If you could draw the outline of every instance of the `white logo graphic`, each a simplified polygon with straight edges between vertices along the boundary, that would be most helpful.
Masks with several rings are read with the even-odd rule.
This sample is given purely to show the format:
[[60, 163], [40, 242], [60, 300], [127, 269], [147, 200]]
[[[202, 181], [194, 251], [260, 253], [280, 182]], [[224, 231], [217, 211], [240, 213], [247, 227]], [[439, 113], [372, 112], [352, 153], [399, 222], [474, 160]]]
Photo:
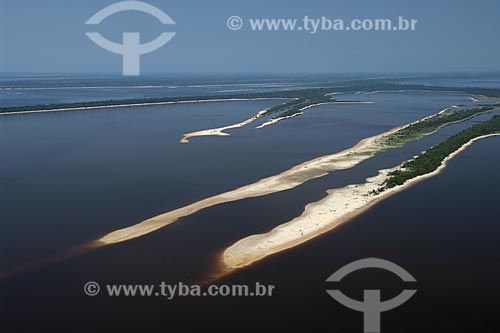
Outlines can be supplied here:
[[243, 20], [241, 17], [237, 16], [232, 16], [227, 19], [227, 25], [230, 30], [238, 30], [242, 28], [243, 26]]
[[[338, 290], [327, 290], [327, 293], [338, 302], [347, 307], [364, 313], [364, 332], [376, 333], [380, 333], [380, 317], [382, 312], [391, 310], [401, 305], [410, 299], [416, 292], [416, 290], [403, 290], [399, 295], [392, 299], [385, 301], [381, 301], [380, 290], [364, 290], [364, 301], [353, 300]], [[338, 282], [347, 275], [358, 270], [368, 268], [375, 268], [384, 269], [393, 273], [401, 278], [404, 282], [416, 282], [415, 278], [402, 268], [394, 263], [382, 259], [372, 258], [368, 258], [353, 262], [343, 267], [330, 276], [326, 281], [329, 282]]]
[[[100, 33], [90, 32], [85, 34], [94, 42], [103, 48], [109, 51], [123, 56], [123, 75], [140, 75], [140, 56], [154, 51], [162, 47], [174, 37], [176, 33], [168, 32], [162, 33], [158, 38], [150, 42], [144, 44], [140, 44], [140, 33], [136, 32], [123, 32], [123, 44], [115, 43], [106, 39]], [[126, 11], [140, 11], [151, 15], [157, 18], [162, 24], [175, 24], [174, 20], [158, 8], [146, 3], [138, 1], [122, 1], [109, 6], [103, 9], [90, 18], [85, 24], [90, 24], [95, 25], [99, 24], [108, 17], [114, 14]]]

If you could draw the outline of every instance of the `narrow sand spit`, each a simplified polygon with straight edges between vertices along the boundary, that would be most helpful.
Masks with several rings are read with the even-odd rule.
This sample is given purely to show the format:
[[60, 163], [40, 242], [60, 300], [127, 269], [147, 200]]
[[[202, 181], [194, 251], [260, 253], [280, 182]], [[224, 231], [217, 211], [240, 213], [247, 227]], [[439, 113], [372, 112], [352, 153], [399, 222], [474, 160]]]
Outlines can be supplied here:
[[280, 117], [271, 119], [267, 121], [256, 127], [256, 129], [260, 129], [270, 125], [272, 125], [278, 122], [283, 120], [292, 118], [299, 115], [302, 115], [304, 110], [317, 106], [319, 106], [325, 104], [337, 104], [334, 102], [323, 102], [325, 103], [320, 103], [309, 105], [298, 110], [300, 111], [289, 116]]
[[[272, 125], [280, 121], [287, 119], [292, 118], [299, 115], [302, 115], [304, 110], [314, 107], [327, 104], [372, 104], [375, 102], [349, 102], [333, 101], [331, 102], [326, 102], [309, 105], [300, 109], [298, 113], [293, 114], [289, 116], [275, 118], [271, 119], [256, 127], [256, 129], [260, 129], [267, 126]], [[328, 95], [330, 94], [325, 94]]]
[[282, 120], [283, 120], [295, 117], [296, 116], [301, 115], [304, 113], [302, 112], [297, 112], [299, 113], [291, 114], [293, 115], [283, 117], [275, 118], [269, 120], [256, 127], [256, 129], [260, 129], [270, 125], [272, 125]]
[[242, 122], [236, 124], [230, 125], [224, 127], [202, 130], [185, 134], [180, 141], [182, 143], [189, 143], [189, 138], [193, 137], [204, 136], [229, 136], [230, 134], [223, 132], [226, 130], [235, 128], [239, 128], [247, 125], [255, 121], [263, 116], [269, 109], [267, 109], [260, 111], [254, 116]]
[[[247, 125], [257, 120], [266, 114], [269, 109], [264, 109], [266, 110], [259, 111], [255, 116], [244, 121], [236, 124], [230, 125], [223, 127], [197, 131], [185, 134], [180, 141], [182, 143], [189, 143], [189, 138], [193, 137], [204, 136], [230, 136], [230, 134], [223, 132], [226, 130], [235, 128], [239, 128]], [[307, 106], [303, 108], [299, 112], [289, 116], [271, 119], [256, 127], [258, 129], [271, 125], [285, 119], [287, 119], [303, 114], [303, 110], [313, 107], [325, 104], [370, 104], [374, 102], [325, 102]]]
[[372, 191], [378, 189], [384, 182], [389, 172], [400, 169], [401, 165], [392, 169], [380, 170], [377, 176], [370, 178], [364, 184], [350, 185], [343, 188], [328, 190], [325, 199], [307, 205], [302, 215], [263, 234], [254, 235], [241, 239], [226, 249], [222, 255], [221, 260], [224, 268], [222, 275], [227, 274], [236, 269], [247, 266], [269, 256], [304, 243], [320, 235], [333, 229], [365, 211], [382, 200], [423, 180], [439, 174], [445, 169], [447, 162], [478, 140], [500, 135], [499, 133], [477, 137], [464, 144], [461, 148], [449, 155], [434, 172], [411, 179], [404, 184], [387, 190], [378, 194], [373, 194]]
[[67, 111], [89, 110], [98, 109], [120, 108], [129, 107], [160, 105], [182, 104], [195, 103], [220, 102], [229, 101], [246, 101], [263, 100], [267, 100], [284, 99], [282, 98], [247, 98], [249, 99], [241, 98], [235, 98], [231, 99], [217, 99], [197, 100], [175, 101], [168, 102], [146, 103], [127, 104], [117, 105], [113, 105], [93, 106], [85, 107], [63, 108], [57, 109], [37, 110], [33, 110], [13, 112], [6, 112], [0, 113], [0, 115], [14, 115], [18, 114], [41, 113]]

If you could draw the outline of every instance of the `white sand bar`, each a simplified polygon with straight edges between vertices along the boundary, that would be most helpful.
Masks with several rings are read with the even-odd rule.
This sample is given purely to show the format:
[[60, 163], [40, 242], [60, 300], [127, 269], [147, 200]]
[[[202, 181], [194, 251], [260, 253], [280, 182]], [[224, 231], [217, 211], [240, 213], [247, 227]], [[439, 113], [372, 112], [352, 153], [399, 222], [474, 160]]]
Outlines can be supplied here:
[[189, 138], [193, 137], [204, 136], [229, 136], [230, 134], [223, 132], [226, 130], [235, 128], [239, 128], [247, 125], [255, 121], [263, 116], [269, 109], [267, 109], [260, 111], [254, 116], [250, 118], [239, 123], [222, 127], [203, 130], [198, 131], [185, 134], [180, 141], [182, 143], [189, 143]]

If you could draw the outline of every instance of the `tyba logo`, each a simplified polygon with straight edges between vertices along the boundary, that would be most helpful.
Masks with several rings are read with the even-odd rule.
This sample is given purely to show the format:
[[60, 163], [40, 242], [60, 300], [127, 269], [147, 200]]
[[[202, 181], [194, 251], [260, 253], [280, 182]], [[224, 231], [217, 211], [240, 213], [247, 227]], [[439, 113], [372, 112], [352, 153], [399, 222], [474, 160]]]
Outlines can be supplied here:
[[[416, 292], [416, 290], [404, 290], [397, 296], [389, 300], [381, 301], [381, 290], [364, 290], [364, 297], [363, 301], [352, 299], [347, 296], [339, 290], [327, 290], [328, 294], [341, 304], [351, 309], [358, 311], [363, 312], [364, 316], [364, 332], [376, 333], [380, 333], [380, 321], [381, 313], [398, 307], [410, 299]], [[377, 268], [386, 270], [398, 276], [405, 282], [416, 282], [413, 276], [399, 266], [391, 262], [382, 259], [372, 258], [368, 258], [353, 262], [343, 267], [330, 276], [326, 281], [329, 282], [340, 282], [343, 278], [349, 274], [362, 269], [371, 268]]]
[[[96, 44], [109, 51], [123, 56], [123, 75], [140, 75], [140, 56], [154, 51], [162, 47], [174, 37], [176, 33], [168, 32], [164, 32], [157, 38], [149, 43], [140, 44], [140, 33], [136, 32], [124, 32], [123, 37], [122, 44], [115, 43], [103, 37], [100, 33], [94, 32], [89, 32], [85, 34]], [[89, 19], [85, 24], [92, 25], [98, 25], [106, 18], [114, 14], [126, 11], [137, 11], [146, 13], [151, 15], [158, 19], [163, 24], [175, 24], [174, 20], [165, 13], [156, 7], [146, 3], [138, 1], [122, 1], [109, 6], [101, 10]]]

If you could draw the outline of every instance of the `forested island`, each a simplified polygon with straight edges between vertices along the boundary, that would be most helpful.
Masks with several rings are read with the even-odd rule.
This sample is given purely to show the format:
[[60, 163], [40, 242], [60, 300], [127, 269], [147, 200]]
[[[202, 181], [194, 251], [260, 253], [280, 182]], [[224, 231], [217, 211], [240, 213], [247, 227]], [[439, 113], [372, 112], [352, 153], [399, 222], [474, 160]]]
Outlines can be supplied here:
[[494, 134], [500, 134], [500, 116], [494, 115], [490, 120], [476, 124], [449, 138], [437, 145], [431, 148], [414, 159], [403, 163], [400, 169], [390, 172], [386, 181], [376, 192], [380, 193], [386, 190], [402, 184], [409, 180], [419, 176], [428, 174], [436, 170], [446, 158], [472, 140], [479, 137]]
[[398, 147], [403, 145], [407, 142], [417, 139], [425, 135], [433, 132], [444, 126], [455, 123], [467, 120], [475, 116], [492, 111], [500, 107], [500, 104], [495, 104], [491, 105], [486, 105], [462, 110], [457, 107], [448, 108], [442, 112], [417, 122], [412, 123], [405, 127], [390, 135], [386, 139], [386, 145], [393, 147]]

